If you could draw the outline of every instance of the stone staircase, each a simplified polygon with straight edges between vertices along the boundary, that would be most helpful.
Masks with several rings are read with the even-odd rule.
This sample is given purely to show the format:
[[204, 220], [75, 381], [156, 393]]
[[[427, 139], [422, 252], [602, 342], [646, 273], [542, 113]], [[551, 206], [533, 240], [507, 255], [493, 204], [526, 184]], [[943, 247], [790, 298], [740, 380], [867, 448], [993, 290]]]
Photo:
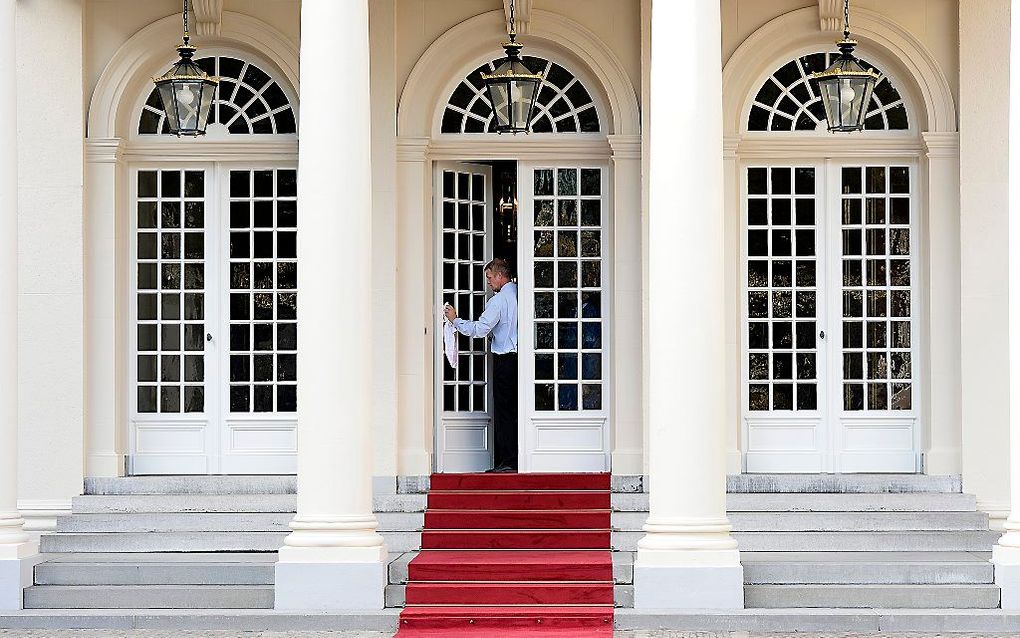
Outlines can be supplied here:
[[[988, 558], [999, 533], [988, 531], [987, 516], [976, 511], [974, 496], [963, 494], [956, 477], [887, 475], [746, 475], [730, 477], [727, 503], [744, 566], [746, 607], [767, 608], [996, 608], [1000, 599]], [[35, 585], [26, 590], [25, 603], [29, 609], [270, 609], [273, 604], [273, 563], [296, 505], [294, 477], [136, 477], [117, 479], [88, 479], [85, 495], [72, 500], [72, 516], [59, 518], [56, 533], [42, 536], [42, 549], [49, 558], [35, 568]], [[390, 607], [403, 606], [409, 562], [420, 549], [428, 479], [408, 476], [387, 493], [377, 493], [374, 504], [391, 555], [386, 600]], [[616, 606], [629, 607], [633, 600], [633, 555], [648, 510], [648, 496], [639, 477], [613, 477], [612, 539]]]
[[[25, 609], [271, 609], [273, 605], [274, 564], [296, 506], [294, 477], [136, 477], [117, 479], [86, 479], [86, 495], [72, 499], [72, 516], [58, 518], [56, 532], [41, 537], [41, 549], [48, 559], [35, 567], [34, 585], [25, 590]], [[426, 495], [412, 485], [407, 493], [385, 493], [374, 498], [381, 531], [396, 560], [404, 552], [419, 548]]]

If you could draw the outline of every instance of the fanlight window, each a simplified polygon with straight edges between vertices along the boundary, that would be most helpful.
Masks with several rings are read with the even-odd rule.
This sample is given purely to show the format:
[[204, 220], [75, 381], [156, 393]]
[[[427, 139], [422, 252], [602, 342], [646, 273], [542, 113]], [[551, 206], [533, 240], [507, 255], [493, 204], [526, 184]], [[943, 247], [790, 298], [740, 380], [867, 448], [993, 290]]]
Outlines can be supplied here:
[[[292, 134], [296, 132], [296, 123], [293, 109], [287, 96], [279, 84], [267, 73], [255, 65], [239, 59], [223, 56], [196, 59], [197, 64], [210, 75], [220, 77], [220, 82], [215, 93], [209, 120], [210, 124], [223, 124], [231, 134]], [[154, 88], [146, 101], [139, 118], [138, 133], [144, 135], [170, 134], [157, 90]]]
[[[544, 79], [537, 98], [531, 126], [534, 133], [594, 133], [601, 131], [599, 116], [590, 93], [578, 78], [558, 64], [542, 58], [531, 56], [522, 56], [523, 61], [532, 70], [543, 74]], [[483, 65], [473, 71], [458, 84], [448, 100], [441, 125], [441, 133], [475, 133], [494, 132], [491, 106], [480, 78], [483, 73], [493, 73], [497, 60]]]
[[[756, 95], [748, 117], [747, 126], [748, 131], [803, 131], [826, 130], [826, 118], [817, 83], [809, 78], [812, 73], [826, 69], [838, 53], [824, 52], [806, 55], [785, 64], [766, 79]], [[865, 122], [865, 129], [874, 131], [905, 130], [909, 128], [907, 112], [900, 94], [881, 70], [860, 59], [862, 66], [875, 69], [880, 76], [872, 95]]]

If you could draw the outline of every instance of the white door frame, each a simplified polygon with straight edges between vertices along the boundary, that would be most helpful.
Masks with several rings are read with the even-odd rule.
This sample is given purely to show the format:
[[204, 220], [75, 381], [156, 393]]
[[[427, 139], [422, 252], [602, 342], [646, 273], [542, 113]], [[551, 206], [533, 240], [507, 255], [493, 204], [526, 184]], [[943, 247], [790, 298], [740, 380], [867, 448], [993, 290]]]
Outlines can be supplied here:
[[[611, 165], [612, 151], [605, 134], [548, 134], [540, 136], [495, 137], [489, 135], [445, 134], [430, 140], [427, 155], [427, 168], [431, 172], [432, 196], [424, 195], [434, 219], [436, 212], [435, 202], [439, 192], [436, 180], [443, 162], [466, 163], [482, 160], [512, 160], [518, 162], [518, 198], [521, 212], [526, 209], [521, 190], [522, 166], [527, 163], [548, 165], [596, 165], [605, 167], [603, 212], [609, 215], [603, 246], [606, 253], [604, 264], [611, 264], [611, 252], [613, 244], [613, 195], [616, 191], [616, 174]], [[434, 354], [433, 376], [427, 390], [434, 395], [434, 471], [445, 471], [439, 452], [441, 423], [439, 416], [442, 397], [437, 394], [442, 381], [441, 351]], [[436, 304], [438, 274], [435, 270], [441, 259], [435, 242], [441, 230], [432, 229], [433, 236], [429, 243], [433, 250], [432, 261], [434, 271], [428, 281], [432, 288], [428, 299], [433, 301], [432, 324], [441, 336], [442, 317]], [[604, 366], [606, 377], [604, 384], [604, 410], [611, 415], [610, 407], [613, 396], [613, 366], [607, 362]], [[525, 428], [519, 428], [519, 469], [522, 473], [535, 470], [530, 466], [524, 434]], [[604, 428], [605, 470], [609, 472], [610, 460], [609, 447], [611, 424], [608, 419]], [[612, 317], [606, 316], [603, 330], [603, 343], [612, 344]], [[607, 293], [614, 289], [612, 268], [603, 267], [603, 280]], [[519, 392], [519, 419], [526, 415], [525, 392]], [[521, 252], [524, 243], [518, 241], [519, 281], [523, 275]], [[611, 302], [603, 300], [603, 314], [610, 315], [612, 308]], [[519, 378], [523, 378], [524, 356], [519, 355]], [[526, 294], [523, 284], [519, 290], [519, 302]], [[519, 343], [525, 338], [522, 327]], [[518, 238], [523, 232], [519, 223]]]
[[[444, 381], [448, 366], [444, 350], [443, 315], [441, 311], [443, 304], [443, 207], [444, 203], [443, 178], [445, 171], [457, 171], [483, 175], [485, 180], [485, 228], [484, 245], [485, 263], [492, 258], [493, 204], [492, 166], [452, 161], [440, 161], [433, 165], [433, 254], [432, 301], [434, 321], [433, 356], [434, 367], [433, 402], [435, 471], [440, 472], [478, 472], [492, 467], [493, 449], [492, 405], [492, 360], [490, 352], [486, 354], [486, 413], [478, 412], [451, 414], [444, 410]], [[470, 359], [460, 359], [458, 365], [471, 365]], [[480, 268], [475, 262], [468, 269]], [[458, 308], [459, 313], [467, 313], [466, 309]], [[490, 291], [485, 291], [486, 300], [490, 297]], [[469, 277], [478, 275], [469, 271]], [[465, 317], [473, 321], [478, 317]], [[458, 344], [462, 337], [457, 334]]]
[[[123, 283], [126, 292], [127, 344], [125, 350], [127, 435], [129, 450], [128, 474], [292, 474], [296, 472], [296, 416], [284, 417], [274, 414], [253, 414], [240, 418], [229, 414], [229, 266], [229, 170], [296, 169], [296, 163], [292, 158], [243, 161], [231, 158], [142, 160], [128, 162], [125, 168], [128, 182], [128, 219], [127, 266]], [[140, 414], [136, 411], [137, 361], [137, 217], [136, 211], [138, 171], [161, 170], [202, 170], [205, 174], [204, 240], [205, 278], [204, 299], [205, 333], [213, 338], [204, 342], [204, 412], [200, 414]], [[250, 447], [228, 455], [239, 438], [246, 437]]]
[[[739, 260], [737, 290], [740, 297], [740, 406], [744, 471], [831, 472], [921, 472], [921, 441], [926, 403], [924, 350], [925, 328], [922, 311], [926, 295], [926, 278], [921, 266], [925, 248], [921, 239], [926, 236], [925, 196], [921, 188], [923, 167], [916, 153], [910, 151], [850, 154], [824, 159], [789, 152], [777, 152], [775, 159], [762, 144], [762, 149], [755, 148], [751, 158], [738, 158]], [[795, 418], [796, 413], [754, 413], [754, 420], [777, 427], [776, 432], [815, 421], [812, 450], [785, 450], [783, 458], [748, 460], [756, 454], [747, 406], [748, 397], [747, 270], [747, 169], [754, 166], [803, 166], [816, 168], [816, 249], [818, 261], [818, 329], [826, 331], [826, 339], [819, 343], [819, 358], [816, 370], [819, 383], [818, 417]], [[859, 415], [844, 412], [842, 408], [842, 272], [840, 170], [843, 166], [895, 166], [908, 166], [910, 170], [911, 317], [912, 409], [899, 414]], [[896, 452], [874, 449], [848, 450], [847, 433], [868, 430], [903, 441], [906, 435], [912, 449]], [[804, 148], [813, 148], [816, 143], [806, 142]]]

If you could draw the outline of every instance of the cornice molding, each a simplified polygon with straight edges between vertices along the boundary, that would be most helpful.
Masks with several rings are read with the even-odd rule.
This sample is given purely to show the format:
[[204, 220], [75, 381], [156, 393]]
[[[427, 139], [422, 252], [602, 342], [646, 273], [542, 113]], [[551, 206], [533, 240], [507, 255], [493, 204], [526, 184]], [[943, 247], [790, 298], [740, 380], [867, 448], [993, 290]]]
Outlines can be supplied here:
[[432, 139], [428, 151], [428, 157], [434, 160], [459, 159], [466, 157], [484, 157], [488, 159], [569, 160], [607, 160], [611, 158], [613, 151], [606, 137], [583, 138], [578, 135], [538, 137], [534, 135], [509, 138], [504, 137], [496, 143], [489, 135], [451, 135]]
[[239, 160], [262, 161], [268, 160], [285, 161], [298, 161], [298, 143], [296, 139], [290, 140], [257, 141], [253, 140], [231, 141], [179, 140], [175, 138], [147, 141], [134, 141], [124, 146], [123, 159], [137, 161], [172, 160], [195, 160], [199, 159], [220, 160]]
[[398, 162], [424, 162], [427, 160], [431, 139], [427, 137], [408, 137], [396, 137], [396, 158]]
[[928, 158], [958, 158], [960, 153], [960, 138], [959, 133], [953, 132], [923, 132], [922, 137]]
[[641, 160], [642, 154], [641, 135], [609, 135], [607, 138], [612, 154], [613, 160]]
[[925, 150], [920, 140], [912, 137], [864, 137], [859, 135], [840, 137], [833, 135], [813, 137], [788, 137], [784, 139], [774, 134], [769, 136], [741, 137], [735, 152], [740, 159], [762, 159], [779, 158], [788, 159], [811, 158], [890, 158], [921, 157]]
[[124, 140], [120, 138], [86, 138], [85, 143], [85, 158], [87, 163], [117, 163], [123, 158]]

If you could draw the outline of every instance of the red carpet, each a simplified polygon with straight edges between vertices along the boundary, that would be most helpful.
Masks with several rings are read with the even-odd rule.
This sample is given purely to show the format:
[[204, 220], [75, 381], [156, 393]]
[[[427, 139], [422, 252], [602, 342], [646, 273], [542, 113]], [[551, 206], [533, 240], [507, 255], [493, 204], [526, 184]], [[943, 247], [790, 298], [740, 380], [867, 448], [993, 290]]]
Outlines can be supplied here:
[[406, 606], [401, 615], [397, 638], [461, 637], [466, 638], [532, 636], [539, 638], [599, 638], [613, 635], [613, 581], [610, 548], [610, 474], [437, 474], [432, 476], [422, 540], [422, 552], [409, 563]]

